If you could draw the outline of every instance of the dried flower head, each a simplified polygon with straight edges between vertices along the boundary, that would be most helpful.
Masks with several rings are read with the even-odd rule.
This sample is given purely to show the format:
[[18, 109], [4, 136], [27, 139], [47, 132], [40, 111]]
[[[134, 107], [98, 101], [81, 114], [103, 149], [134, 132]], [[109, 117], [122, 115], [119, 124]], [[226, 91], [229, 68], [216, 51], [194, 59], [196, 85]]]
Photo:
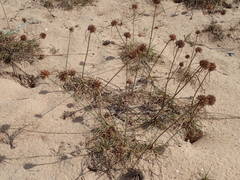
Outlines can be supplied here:
[[201, 47], [197, 47], [195, 50], [196, 53], [202, 53], [202, 48]]
[[70, 32], [74, 32], [74, 27], [70, 27], [69, 30]]
[[185, 42], [183, 40], [180, 40], [176, 41], [176, 46], [179, 48], [183, 48], [185, 46]]
[[174, 34], [170, 34], [169, 37], [171, 41], [175, 41], [176, 39], [176, 35]]
[[40, 73], [40, 75], [39, 75], [41, 79], [45, 79], [49, 77], [50, 73], [48, 70], [41, 70]]
[[26, 41], [27, 40], [27, 36], [25, 35], [21, 35], [20, 38], [21, 41]]
[[111, 22], [111, 26], [115, 26], [119, 24], [118, 23], [117, 20], [112, 20]]
[[26, 18], [22, 18], [22, 20], [25, 24], [27, 22]]
[[197, 34], [197, 35], [201, 33], [198, 29], [195, 33]]
[[94, 33], [96, 31], [96, 27], [94, 25], [90, 25], [88, 26], [88, 30], [90, 33]]
[[207, 70], [209, 67], [209, 61], [205, 60], [201, 60], [199, 63], [200, 67], [203, 69]]
[[130, 32], [125, 32], [124, 35], [125, 38], [128, 39], [126, 38], [131, 38], [131, 36]]
[[190, 55], [188, 54], [184, 57], [187, 59], [191, 58], [190, 57]]
[[225, 15], [226, 14], [226, 10], [224, 9], [223, 10], [222, 9], [220, 13], [222, 14], [220, 15]]
[[39, 35], [41, 39], [45, 39], [47, 35], [44, 33], [40, 33], [40, 35]]
[[66, 71], [61, 71], [63, 72], [59, 72], [58, 76], [56, 77], [58, 77], [60, 81], [66, 81], [68, 76], [68, 72]]
[[140, 44], [137, 48], [138, 51], [143, 52], [147, 50], [146, 44]]
[[0, 132], [3, 133], [7, 132], [10, 128], [10, 125], [8, 124], [2, 124], [4, 125], [0, 126]]
[[151, 1], [155, 4], [160, 4], [160, 0], [153, 0]]
[[133, 80], [129, 79], [125, 82], [130, 85], [134, 83], [131, 81]]
[[208, 69], [210, 72], [215, 70], [216, 68], [216, 64], [214, 63], [210, 63]]
[[211, 106], [215, 104], [216, 100], [216, 99], [214, 95], [209, 95], [206, 97], [207, 101], [207, 105], [210, 105]]
[[134, 10], [138, 8], [138, 5], [136, 4], [132, 4], [132, 9], [134, 9]]
[[202, 106], [202, 107], [208, 104], [208, 101], [205, 95], [200, 95], [197, 97], [198, 103], [198, 105]]
[[183, 67], [184, 65], [183, 61], [182, 63], [181, 61], [179, 64], [180, 67]]
[[128, 57], [131, 59], [133, 59], [137, 57], [138, 52], [136, 50], [132, 50], [134, 51], [130, 51], [128, 54]]
[[99, 89], [100, 88], [102, 83], [98, 80], [94, 80], [92, 83], [92, 88], [95, 89]]

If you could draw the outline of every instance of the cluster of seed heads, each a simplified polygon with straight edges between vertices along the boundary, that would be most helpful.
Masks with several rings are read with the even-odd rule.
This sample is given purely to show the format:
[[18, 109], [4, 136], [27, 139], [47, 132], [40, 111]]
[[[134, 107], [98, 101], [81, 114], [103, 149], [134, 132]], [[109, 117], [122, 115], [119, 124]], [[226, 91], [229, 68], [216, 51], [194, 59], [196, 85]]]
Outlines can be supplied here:
[[216, 64], [208, 61], [209, 60], [201, 60], [199, 63], [200, 67], [205, 70], [208, 70], [210, 72], [215, 70], [216, 68]]
[[214, 95], [206, 95], [208, 96], [203, 95], [199, 95], [197, 98], [198, 102], [198, 105], [203, 106], [209, 105], [210, 106], [214, 105], [216, 101], [216, 99]]

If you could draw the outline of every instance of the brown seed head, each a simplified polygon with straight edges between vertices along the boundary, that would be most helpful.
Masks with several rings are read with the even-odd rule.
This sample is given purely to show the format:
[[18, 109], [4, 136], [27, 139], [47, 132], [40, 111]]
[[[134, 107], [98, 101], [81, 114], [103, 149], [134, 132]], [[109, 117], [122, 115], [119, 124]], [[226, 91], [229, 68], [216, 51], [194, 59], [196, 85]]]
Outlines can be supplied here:
[[90, 25], [88, 26], [88, 30], [90, 33], [94, 33], [96, 31], [96, 27], [94, 25]]
[[20, 38], [21, 41], [26, 41], [27, 40], [27, 36], [25, 35], [21, 35]]
[[45, 39], [47, 35], [44, 33], [40, 33], [40, 35], [39, 35], [41, 39]]
[[175, 41], [176, 39], [176, 35], [174, 34], [170, 34], [169, 37], [171, 41]]
[[130, 32], [125, 32], [124, 35], [125, 38], [128, 39], [126, 38], [131, 38], [131, 36]]
[[187, 59], [191, 58], [189, 57], [191, 56], [187, 54], [185, 57]]
[[179, 48], [183, 48], [185, 46], [185, 42], [183, 40], [180, 40], [176, 41], [176, 46]]
[[41, 70], [40, 73], [40, 75], [39, 75], [41, 79], [45, 79], [49, 77], [50, 73], [48, 70]]
[[66, 81], [67, 80], [68, 72], [66, 71], [61, 71], [63, 72], [59, 72], [58, 76], [56, 77], [58, 77], [60, 81]]
[[180, 67], [183, 67], [184, 65], [183, 61], [182, 63], [181, 61], [179, 64]]
[[138, 5], [136, 4], [132, 4], [132, 9], [134, 9], [134, 10], [138, 8]]
[[202, 69], [207, 70], [209, 67], [209, 61], [205, 60], [201, 60], [199, 63], [199, 65], [200, 65]]
[[202, 48], [201, 47], [197, 47], [195, 50], [196, 53], [202, 53]]
[[92, 88], [97, 89], [99, 89], [100, 88], [102, 83], [98, 80], [94, 80], [92, 84]]
[[128, 79], [126, 82], [128, 85], [129, 83], [129, 85], [133, 83], [132, 80]]
[[74, 32], [74, 27], [70, 27], [69, 30], [70, 32]]
[[208, 104], [208, 101], [205, 95], [200, 95], [197, 97], [198, 103], [198, 105], [202, 106], [202, 107]]
[[208, 70], [211, 72], [212, 71], [216, 70], [216, 64], [214, 63], [210, 63], [209, 66]]
[[160, 4], [160, 0], [153, 0], [151, 1], [155, 4]]
[[111, 23], [111, 26], [116, 26], [118, 24], [117, 20], [113, 20]]
[[215, 104], [216, 100], [215, 96], [211, 95], [209, 95], [205, 98], [207, 98], [207, 105], [209, 105], [210, 106]]
[[195, 32], [197, 35], [201, 33], [202, 32], [198, 30]]
[[140, 44], [137, 48], [138, 51], [142, 52], [146, 51], [147, 48], [145, 44]]
[[128, 56], [131, 60], [132, 59], [136, 58], [138, 53], [136, 50], [134, 50], [130, 52], [129, 51]]
[[26, 18], [22, 18], [22, 20], [25, 24], [27, 22]]
[[40, 60], [44, 59], [45, 58], [44, 54], [40, 54], [38, 58]]

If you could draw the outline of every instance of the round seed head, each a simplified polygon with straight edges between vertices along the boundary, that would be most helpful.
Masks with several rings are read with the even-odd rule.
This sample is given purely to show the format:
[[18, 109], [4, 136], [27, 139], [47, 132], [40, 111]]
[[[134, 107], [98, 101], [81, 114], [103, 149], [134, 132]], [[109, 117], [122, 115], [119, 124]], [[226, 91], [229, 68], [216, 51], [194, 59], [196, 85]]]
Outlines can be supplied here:
[[160, 0], [153, 0], [151, 1], [155, 4], [160, 4]]
[[124, 35], [125, 38], [131, 38], [131, 34], [129, 32], [125, 32]]
[[63, 72], [59, 72], [58, 76], [59, 80], [64, 82], [65, 81], [66, 81], [68, 76], [68, 72], [66, 71], [61, 71]]
[[117, 20], [113, 20], [111, 23], [111, 26], [116, 26], [118, 24]]
[[185, 42], [183, 40], [180, 40], [176, 41], [176, 46], [179, 48], [183, 48], [185, 46]]
[[202, 106], [202, 107], [208, 104], [208, 101], [205, 95], [200, 95], [197, 97], [198, 103], [198, 105]]
[[27, 40], [27, 36], [25, 35], [21, 35], [20, 38], [21, 41], [26, 41]]
[[129, 79], [125, 82], [130, 85], [133, 84], [132, 80]]
[[196, 53], [202, 53], [202, 48], [201, 47], [197, 47], [195, 50]]
[[191, 58], [189, 57], [191, 56], [187, 54], [185, 57], [187, 59]]
[[182, 63], [181, 61], [179, 64], [180, 67], [183, 67], [184, 65], [183, 61]]
[[97, 89], [99, 89], [100, 88], [102, 83], [98, 80], [94, 80], [92, 84], [92, 88]]
[[210, 71], [210, 72], [215, 70], [216, 68], [216, 64], [214, 63], [210, 63], [209, 66], [208, 70]]
[[70, 32], [74, 32], [74, 27], [70, 27], [69, 30]]
[[22, 20], [25, 24], [27, 22], [26, 18], [22, 18]]
[[137, 51], [135, 50], [133, 51], [132, 51], [128, 53], [128, 57], [131, 59], [133, 59], [137, 57]]
[[197, 34], [197, 35], [201, 33], [198, 29], [195, 33]]
[[207, 98], [207, 105], [211, 105], [210, 106], [215, 104], [216, 100], [215, 96], [211, 95], [209, 95], [205, 98]]
[[94, 33], [96, 31], [96, 27], [94, 25], [90, 25], [88, 26], [88, 30], [90, 33]]
[[136, 4], [132, 4], [132, 9], [134, 9], [134, 10], [138, 8], [138, 5]]
[[201, 68], [206, 70], [207, 69], [209, 68], [209, 62], [206, 60], [201, 60], [199, 63], [199, 64]]
[[170, 34], [169, 37], [171, 41], [175, 41], [176, 39], [176, 35], [174, 34]]
[[40, 35], [39, 35], [41, 39], [45, 39], [47, 35], [44, 33], [40, 33]]
[[49, 77], [50, 73], [48, 70], [43, 70], [41, 71], [40, 72], [40, 78], [45, 79]]
[[40, 60], [44, 59], [45, 56], [42, 54], [40, 54], [38, 58]]

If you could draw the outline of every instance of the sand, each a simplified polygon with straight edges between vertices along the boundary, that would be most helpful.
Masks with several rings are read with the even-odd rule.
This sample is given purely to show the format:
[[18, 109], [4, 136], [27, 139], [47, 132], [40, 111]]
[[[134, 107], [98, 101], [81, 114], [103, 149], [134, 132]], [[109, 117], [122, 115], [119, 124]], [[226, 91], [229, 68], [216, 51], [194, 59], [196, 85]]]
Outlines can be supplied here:
[[[69, 108], [69, 103], [74, 103], [73, 98], [50, 80], [46, 80], [35, 88], [26, 88], [11, 79], [0, 78], [0, 124], [11, 124], [11, 133], [18, 128], [24, 127], [23, 131], [18, 135], [14, 142], [15, 148], [11, 149], [9, 145], [0, 143], [0, 154], [7, 157], [6, 162], [0, 163], [0, 180], [67, 180], [84, 179], [88, 180], [97, 179], [98, 176], [93, 173], [87, 173], [80, 177], [81, 173], [87, 172], [84, 157], [77, 157], [55, 164], [59, 155], [83, 148], [85, 138], [89, 132], [89, 125], [92, 119], [79, 123], [74, 123], [70, 120], [61, 118], [63, 112], [76, 109], [80, 106], [75, 104], [73, 108]], [[199, 179], [200, 175], [209, 171], [209, 177], [216, 180], [240, 180], [240, 114], [239, 110], [240, 96], [240, 75], [240, 53], [239, 40], [225, 39], [221, 41], [211, 41], [208, 35], [204, 34], [200, 36], [203, 52], [198, 59], [209, 59], [217, 64], [217, 71], [212, 74], [206, 86], [206, 94], [214, 94], [218, 100], [215, 105], [207, 108], [208, 116], [202, 122], [204, 137], [195, 143], [191, 144], [180, 139], [173, 141], [161, 159], [158, 165], [151, 170], [156, 174], [153, 179], [170, 180], [192, 180]], [[86, 68], [87, 74], [97, 77], [108, 79], [121, 67], [118, 46], [102, 46], [102, 40], [110, 40], [121, 43], [116, 31], [108, 26], [113, 18], [117, 18], [123, 21], [122, 32], [131, 31], [131, 0], [99, 0], [92, 5], [67, 11], [60, 9], [55, 9], [51, 12], [57, 17], [52, 18], [48, 11], [37, 2], [29, 0], [4, 0], [4, 5], [12, 28], [19, 27], [19, 34], [25, 33], [31, 37], [37, 36], [41, 32], [45, 32], [47, 36], [46, 40], [41, 40], [41, 46], [45, 54], [51, 54], [50, 49], [54, 48], [59, 53], [67, 53], [68, 27], [79, 25], [73, 31], [69, 54], [76, 54], [69, 56], [69, 67], [81, 72], [82, 67], [79, 63], [84, 60], [84, 54], [86, 50], [86, 29], [89, 24], [95, 24], [98, 30], [93, 36], [90, 48], [90, 53]], [[193, 34], [197, 29], [201, 29], [210, 23], [212, 19], [221, 24], [225, 29], [239, 23], [240, 9], [227, 9], [227, 13], [223, 16], [219, 14], [211, 15], [204, 15], [200, 10], [194, 10], [193, 20], [190, 20], [191, 12], [180, 14], [187, 10], [181, 4], [177, 9], [177, 5], [170, 1], [165, 1], [161, 4], [164, 9], [159, 8], [156, 23], [157, 28], [154, 32], [154, 39], [153, 43], [156, 47], [162, 47], [167, 40], [169, 34], [175, 33], [179, 39], [183, 39], [184, 35]], [[136, 37], [141, 42], [148, 42], [153, 11], [153, 7], [146, 0], [139, 0], [139, 16], [136, 22], [136, 35], [141, 33], [142, 37]], [[37, 74], [44, 68], [52, 71], [64, 68], [66, 56], [48, 56], [44, 59], [32, 65], [24, 65], [24, 69], [30, 73]], [[124, 85], [124, 72], [114, 79], [113, 84]], [[163, 54], [166, 58], [164, 66], [168, 67], [172, 52], [170, 48]], [[3, 12], [1, 9], [0, 26], [2, 30], [7, 27]], [[24, 163], [43, 164], [30, 169], [24, 169]], [[32, 23], [25, 26], [18, 26], [22, 24], [21, 18], [27, 18]], [[184, 49], [184, 53], [188, 53], [191, 49], [189, 45]], [[236, 36], [240, 35], [239, 25], [238, 29], [234, 32]], [[51, 92], [47, 94], [38, 93], [44, 90]], [[113, 60], [105, 60], [109, 56], [114, 56]], [[38, 118], [35, 114], [41, 114], [43, 118]], [[104, 175], [99, 179], [108, 179]], [[152, 179], [146, 175], [145, 179]], [[189, 96], [188, 90], [185, 95]], [[231, 57], [228, 53], [233, 53]]]

